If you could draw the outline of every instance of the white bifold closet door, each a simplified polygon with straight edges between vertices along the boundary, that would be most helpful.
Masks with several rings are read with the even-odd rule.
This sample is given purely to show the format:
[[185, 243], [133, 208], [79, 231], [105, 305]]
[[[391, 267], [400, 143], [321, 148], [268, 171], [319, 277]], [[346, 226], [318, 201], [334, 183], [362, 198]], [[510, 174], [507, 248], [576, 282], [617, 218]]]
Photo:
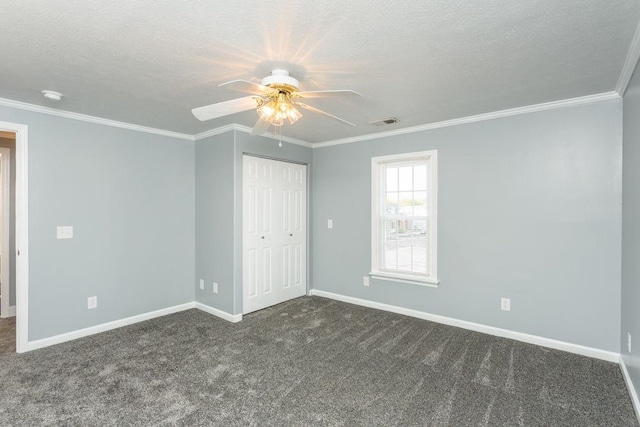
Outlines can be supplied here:
[[306, 216], [307, 194], [307, 166], [303, 165], [245, 155], [243, 159], [243, 313], [250, 313], [306, 294], [306, 270], [307, 220]]

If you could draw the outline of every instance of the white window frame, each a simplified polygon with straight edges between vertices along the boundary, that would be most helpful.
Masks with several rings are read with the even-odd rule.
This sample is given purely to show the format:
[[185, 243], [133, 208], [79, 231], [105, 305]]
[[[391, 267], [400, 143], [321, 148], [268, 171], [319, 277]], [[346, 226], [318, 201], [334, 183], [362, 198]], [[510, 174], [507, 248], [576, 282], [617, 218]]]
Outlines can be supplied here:
[[[371, 270], [369, 274], [372, 278], [434, 287], [438, 285], [437, 264], [437, 190], [438, 186], [437, 179], [437, 150], [428, 150], [430, 151], [415, 152], [375, 157], [372, 158], [372, 203], [371, 210], [372, 214], [371, 229]], [[380, 222], [382, 218], [381, 212], [382, 194], [380, 169], [382, 165], [390, 163], [421, 161], [427, 160], [430, 164], [431, 175], [430, 179], [431, 187], [427, 189], [431, 194], [432, 200], [427, 215], [430, 219], [429, 223], [430, 243], [430, 267], [431, 275], [416, 274], [385, 270], [380, 265], [380, 249], [383, 244], [382, 239]]]

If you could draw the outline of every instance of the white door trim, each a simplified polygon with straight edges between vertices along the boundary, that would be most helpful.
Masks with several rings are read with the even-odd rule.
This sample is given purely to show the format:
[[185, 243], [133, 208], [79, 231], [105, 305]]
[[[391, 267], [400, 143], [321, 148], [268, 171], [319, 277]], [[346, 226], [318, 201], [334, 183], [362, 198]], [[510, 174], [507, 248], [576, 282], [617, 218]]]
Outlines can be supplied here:
[[28, 218], [28, 125], [0, 121], [0, 130], [16, 133], [16, 318], [16, 347], [18, 354], [28, 350], [28, 331], [29, 283]]
[[[309, 271], [308, 267], [309, 253], [309, 196], [309, 165], [305, 163], [267, 156], [258, 155], [244, 152], [242, 158], [242, 254], [242, 313], [246, 314], [294, 298], [307, 295], [309, 287]], [[275, 182], [276, 187], [268, 188], [283, 197], [287, 186], [295, 181], [303, 185], [304, 189], [300, 185], [289, 188], [290, 200], [287, 204], [284, 199], [280, 203], [272, 201], [267, 204], [277, 210], [279, 206], [283, 208], [283, 217], [277, 217], [273, 211], [268, 217], [271, 226], [262, 238], [267, 237], [266, 241], [259, 241], [259, 234], [265, 232], [257, 230], [262, 226], [259, 219], [256, 220], [255, 229], [250, 240], [268, 244], [265, 249], [273, 249], [280, 248], [280, 253], [276, 250], [269, 258], [269, 277], [274, 277], [269, 290], [258, 292], [262, 295], [260, 303], [256, 298], [257, 294], [249, 301], [249, 268], [247, 247], [249, 235], [247, 209], [249, 158], [274, 165], [279, 164], [273, 171], [274, 180], [268, 180], [271, 185]], [[256, 191], [255, 208], [259, 209], [261, 198], [256, 194], [261, 193], [261, 185], [255, 184]], [[278, 170], [285, 165], [296, 167], [296, 171], [289, 171], [286, 179], [284, 170]], [[279, 273], [277, 265], [282, 266], [283, 273], [286, 269], [289, 275], [283, 278]], [[301, 209], [300, 215], [296, 216], [294, 207], [299, 205]], [[258, 256], [253, 267], [259, 266], [264, 260], [260, 261]], [[278, 241], [282, 233], [288, 236], [282, 241]], [[286, 219], [288, 224], [284, 230], [282, 221]], [[256, 176], [251, 181], [260, 180], [256, 169]], [[294, 223], [300, 226], [302, 233], [294, 231], [299, 230]], [[288, 263], [283, 264], [283, 260], [279, 256], [286, 258]], [[290, 251], [285, 255], [285, 245]], [[298, 191], [302, 196], [296, 199]], [[302, 241], [296, 242], [302, 235]], [[284, 191], [276, 191], [277, 187]], [[265, 218], [260, 215], [255, 218]], [[289, 242], [283, 246], [284, 241]], [[257, 271], [262, 271], [260, 266]], [[294, 201], [299, 199], [301, 203]], [[296, 247], [301, 249], [297, 252]], [[275, 275], [271, 276], [274, 271]]]
[[11, 171], [10, 167], [11, 163], [11, 149], [4, 147], [0, 147], [0, 157], [2, 165], [1, 169], [2, 183], [2, 224], [0, 224], [2, 228], [2, 238], [0, 243], [2, 248], [1, 253], [1, 295], [0, 316], [3, 318], [12, 317], [10, 311], [10, 265], [11, 257], [10, 248], [11, 196]]

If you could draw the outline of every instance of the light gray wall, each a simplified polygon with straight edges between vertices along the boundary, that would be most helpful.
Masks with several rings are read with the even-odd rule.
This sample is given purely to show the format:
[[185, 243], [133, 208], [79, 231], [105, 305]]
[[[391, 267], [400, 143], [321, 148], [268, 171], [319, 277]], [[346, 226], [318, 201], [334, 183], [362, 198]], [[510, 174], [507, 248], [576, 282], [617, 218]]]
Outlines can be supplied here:
[[[313, 155], [314, 214], [313, 229], [313, 288], [615, 352], [619, 351], [620, 319], [621, 200], [621, 100], [611, 100], [577, 107], [553, 110], [398, 136], [315, 149]], [[371, 157], [376, 156], [437, 148], [439, 165], [438, 226], [438, 266], [440, 285], [438, 289], [372, 279], [370, 287], [363, 287], [363, 277], [370, 271], [371, 197]], [[500, 297], [511, 297], [511, 312], [500, 311]], [[333, 230], [326, 229], [327, 219], [333, 219]]]
[[[0, 120], [29, 125], [29, 237], [30, 259], [29, 306], [29, 340], [35, 340], [187, 302], [194, 300], [194, 174], [194, 144], [188, 141], [67, 119], [0, 106]], [[57, 225], [74, 225], [74, 239], [56, 240]], [[98, 296], [98, 309], [87, 310], [87, 296]]]
[[[621, 343], [620, 350], [636, 391], [640, 395], [640, 73], [637, 68], [624, 97], [623, 134], [623, 149], [624, 154], [623, 169], [622, 253], [622, 304], [621, 327]], [[628, 353], [627, 344], [627, 332], [632, 334], [632, 352]]]
[[[234, 219], [234, 194], [233, 190], [234, 164], [234, 131], [225, 133], [197, 141], [195, 147], [195, 156], [196, 206], [195, 210], [196, 238], [196, 258], [195, 291], [196, 301], [229, 313], [233, 313], [234, 285], [233, 271]], [[214, 281], [218, 283], [218, 294], [213, 294], [212, 285]], [[205, 290], [200, 290], [199, 279], [205, 280]]]
[[[310, 171], [311, 236], [310, 275], [315, 288], [613, 351], [620, 349], [621, 169], [621, 101], [608, 101], [590, 105], [531, 114], [389, 138], [311, 150], [307, 148], [249, 135], [234, 131], [193, 143], [181, 140], [0, 107], [0, 120], [29, 125], [30, 243], [30, 341], [194, 300], [234, 314], [242, 312], [242, 154], [249, 153], [314, 164]], [[370, 270], [370, 160], [372, 156], [438, 148], [439, 152], [439, 267], [441, 286], [437, 289], [373, 280], [369, 288], [362, 287], [362, 277]], [[74, 225], [74, 240], [56, 240], [56, 225]], [[637, 82], [625, 100], [626, 116], [637, 107]], [[628, 307], [622, 313], [624, 331], [639, 322]], [[512, 312], [499, 311], [499, 297], [512, 298]], [[637, 278], [622, 287], [632, 298], [637, 298]], [[86, 310], [86, 297], [98, 295], [98, 310]], [[198, 278], [206, 279], [206, 291], [199, 291]], [[219, 294], [213, 296], [211, 282], [219, 282]], [[625, 172], [625, 186], [638, 181]], [[325, 229], [328, 218], [334, 219], [334, 230]], [[624, 229], [634, 229], [635, 223], [626, 220]]]
[[9, 297], [10, 306], [14, 306], [16, 303], [16, 283], [15, 230], [15, 194], [16, 174], [15, 139], [4, 138], [0, 138], [0, 147], [8, 148], [11, 150], [10, 171], [10, 185], [11, 189], [10, 200], [10, 233], [9, 240], [10, 262], [10, 269], [9, 280], [10, 284]]
[[[196, 142], [196, 273], [195, 281], [196, 300], [217, 309], [233, 314], [242, 313], [242, 206], [243, 154], [246, 153], [272, 157], [277, 159], [308, 163], [312, 161], [312, 149], [283, 142], [283, 147], [278, 147], [278, 142], [268, 138], [251, 136], [243, 132], [231, 131], [227, 133], [207, 138]], [[218, 295], [212, 293], [212, 284], [215, 280], [218, 284]], [[205, 279], [205, 291], [199, 290], [199, 279]]]

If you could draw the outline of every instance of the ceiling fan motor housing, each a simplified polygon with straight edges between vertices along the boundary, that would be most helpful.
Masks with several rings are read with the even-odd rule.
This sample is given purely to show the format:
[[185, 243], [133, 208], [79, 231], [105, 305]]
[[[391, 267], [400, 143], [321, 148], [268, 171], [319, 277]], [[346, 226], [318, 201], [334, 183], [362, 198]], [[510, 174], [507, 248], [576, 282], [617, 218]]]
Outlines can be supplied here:
[[289, 92], [293, 92], [299, 90], [299, 81], [296, 79], [290, 76], [288, 70], [278, 69], [273, 69], [271, 75], [262, 79], [261, 84], [278, 90]]

